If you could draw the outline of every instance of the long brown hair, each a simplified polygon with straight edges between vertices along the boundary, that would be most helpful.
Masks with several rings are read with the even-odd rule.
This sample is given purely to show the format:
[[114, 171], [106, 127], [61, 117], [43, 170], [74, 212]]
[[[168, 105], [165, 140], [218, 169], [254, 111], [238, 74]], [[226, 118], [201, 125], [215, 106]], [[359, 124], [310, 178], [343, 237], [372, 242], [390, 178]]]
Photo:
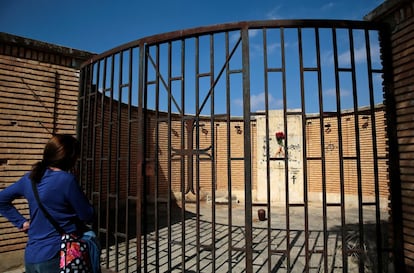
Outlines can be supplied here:
[[33, 165], [32, 171], [30, 175], [30, 179], [37, 183], [41, 180], [47, 168], [52, 167], [58, 168], [62, 170], [67, 171], [71, 170], [75, 165], [78, 157], [80, 153], [80, 147], [79, 143], [77, 139], [70, 135], [63, 134], [59, 134], [53, 136], [48, 142], [45, 146], [43, 153], [43, 159]]

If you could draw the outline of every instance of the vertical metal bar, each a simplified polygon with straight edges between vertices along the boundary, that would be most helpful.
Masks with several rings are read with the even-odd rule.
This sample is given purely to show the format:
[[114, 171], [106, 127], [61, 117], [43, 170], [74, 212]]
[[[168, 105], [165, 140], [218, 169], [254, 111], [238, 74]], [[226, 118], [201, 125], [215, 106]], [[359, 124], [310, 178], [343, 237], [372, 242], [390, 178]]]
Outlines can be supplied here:
[[[226, 64], [226, 128], [227, 150], [227, 188], [229, 197], [233, 196], [232, 195], [232, 176], [231, 151], [231, 134], [230, 130], [231, 124], [231, 91], [230, 70], [229, 61]], [[228, 200], [227, 217], [228, 215], [228, 231], [227, 235], [228, 241], [228, 272], [232, 273], [232, 247], [233, 249], [232, 240], [232, 201], [230, 197]], [[226, 59], [230, 58], [229, 57], [229, 34], [227, 31], [225, 34], [225, 49]]]
[[[99, 66], [99, 63], [91, 65], [92, 68], [90, 86], [93, 93], [93, 108], [91, 129], [92, 131], [92, 136], [87, 145], [91, 145], [91, 171], [90, 169], [91, 175], [87, 177], [88, 181], [86, 184], [88, 189], [87, 192], [90, 197], [89, 197], [92, 202], [93, 206], [95, 206], [94, 200], [95, 190], [95, 183], [87, 183], [91, 181], [95, 181], [96, 171], [96, 151], [95, 153], [96, 147], [96, 131], [97, 125], [96, 127], [97, 111], [97, 86], [93, 84], [94, 79], [93, 78], [94, 73], [93, 73], [95, 65]], [[96, 82], [99, 82], [99, 73], [97, 73], [97, 77]]]
[[[117, 54], [119, 54], [118, 75], [118, 82], [117, 86], [118, 90], [118, 99], [116, 127], [116, 148], [115, 146], [116, 151], [115, 176], [115, 202], [116, 206], [115, 213], [115, 241], [118, 242], [119, 232], [119, 226], [118, 228], [119, 223], [120, 197], [120, 185], [121, 181], [120, 174], [120, 164], [121, 158], [120, 153], [121, 147], [120, 149], [121, 141], [121, 132], [122, 128], [121, 124], [122, 122], [121, 118], [122, 112], [122, 85], [123, 63], [123, 50]], [[116, 248], [119, 252], [119, 244], [117, 242]]]
[[137, 217], [136, 230], [136, 240], [137, 271], [141, 272], [142, 269], [146, 270], [146, 261], [144, 261], [144, 269], [142, 262], [142, 252], [144, 247], [144, 252], [146, 246], [144, 237], [144, 246], [142, 246], [142, 229], [143, 223], [146, 223], [142, 219], [143, 216], [142, 211], [142, 205], [144, 193], [144, 170], [145, 148], [145, 129], [144, 127], [145, 123], [143, 110], [144, 104], [144, 81], [146, 77], [146, 62], [147, 60], [145, 56], [146, 51], [146, 47], [144, 44], [140, 44], [139, 49], [139, 54], [138, 89], [137, 121], [138, 123], [137, 134], [137, 190], [136, 213]]
[[[186, 257], [186, 230], [185, 225], [186, 221], [186, 211], [185, 188], [185, 157], [181, 155], [180, 160], [181, 194], [181, 229], [182, 247], [181, 258], [182, 272], [184, 273], [186, 270], [186, 263], [185, 265]], [[185, 125], [184, 120], [186, 108], [185, 107], [185, 41], [184, 38], [181, 42], [181, 80], [182, 78], [181, 85], [181, 100], [182, 112], [180, 126], [181, 136], [180, 149], [183, 150], [185, 149]]]
[[264, 74], [264, 78], [265, 112], [265, 126], [266, 160], [266, 175], [267, 205], [266, 203], [268, 215], [267, 220], [267, 248], [268, 272], [270, 273], [272, 271], [271, 254], [272, 256], [271, 245], [272, 238], [271, 219], [271, 197], [270, 174], [270, 153], [269, 130], [269, 97], [268, 68], [268, 63], [267, 40], [267, 29], [263, 27], [263, 40]]
[[[182, 244], [181, 249], [181, 273], [186, 271], [185, 265], [186, 245], [186, 237], [185, 220], [186, 214], [185, 191], [185, 157], [181, 155], [180, 159], [180, 163], [181, 169], [180, 168], [181, 185], [180, 183], [181, 189], [181, 240]], [[184, 120], [185, 114], [185, 70], [185, 41], [183, 38], [181, 41], [181, 101], [182, 113], [180, 117], [181, 119], [180, 125], [181, 137], [180, 148], [183, 152], [185, 145], [185, 127], [184, 129], [185, 124]]]
[[[142, 168], [143, 186], [142, 191], [142, 202], [143, 206], [142, 210], [143, 228], [144, 252], [144, 271], [147, 272], [148, 271], [149, 257], [149, 232], [148, 225], [151, 224], [150, 216], [149, 211], [150, 208], [149, 203], [148, 196], [150, 189], [150, 185], [151, 179], [146, 176], [146, 166], [147, 162], [146, 160], [147, 156], [151, 151], [151, 147], [147, 147], [147, 143], [151, 141], [150, 136], [146, 133], [150, 126], [149, 121], [151, 121], [151, 117], [148, 113], [148, 105], [149, 95], [148, 86], [150, 85], [148, 77], [149, 77], [148, 68], [149, 70], [150, 54], [150, 47], [145, 44], [145, 62], [144, 60], [145, 68], [144, 84], [143, 97], [143, 120], [142, 118], [143, 125], [144, 139]], [[155, 167], [155, 181], [158, 173], [157, 164]], [[157, 121], [155, 121], [155, 126], [157, 126]]]
[[383, 272], [383, 256], [382, 235], [380, 207], [380, 199], [379, 178], [378, 155], [376, 127], [376, 114], [374, 94], [373, 79], [373, 74], [371, 54], [371, 44], [369, 34], [369, 30], [365, 29], [364, 33], [365, 35], [366, 54], [367, 58], [368, 80], [369, 93], [370, 109], [371, 129], [373, 160], [374, 187], [375, 193], [375, 204], [376, 226], [376, 239], [378, 266], [378, 272]]
[[[199, 179], [198, 156], [197, 155], [196, 174], [196, 193], [195, 191], [196, 199], [196, 235], [196, 260], [197, 264], [196, 266], [197, 272], [200, 272], [200, 261], [201, 263], [200, 256], [200, 210]], [[195, 91], [195, 107], [196, 113], [199, 113], [199, 82], [200, 64], [199, 55], [200, 57], [199, 46], [199, 37], [195, 37], [195, 78], [196, 82]], [[196, 149], [200, 148], [199, 147], [198, 122], [199, 116], [196, 116], [195, 124], [188, 122], [192, 126], [188, 126], [187, 130], [193, 130], [194, 126], [197, 128], [196, 133]], [[192, 164], [193, 158], [191, 155], [189, 158], [189, 164]], [[193, 149], [192, 145], [187, 148], [191, 150]], [[189, 182], [194, 179], [190, 176]], [[192, 140], [189, 139], [188, 142], [192, 144]], [[193, 138], [193, 134], [188, 134], [192, 138]]]
[[[155, 55], [156, 53], [155, 62], [156, 71], [155, 86], [155, 143], [154, 148], [155, 162], [159, 162], [159, 153], [158, 153], [160, 138], [159, 130], [160, 122], [160, 76], [160, 49], [158, 43], [155, 47]], [[154, 229], [155, 237], [154, 235], [155, 251], [155, 271], [159, 273], [159, 254], [160, 250], [159, 243], [159, 213], [158, 202], [160, 181], [158, 164], [154, 165], [155, 173], [154, 198], [154, 218], [153, 216], [154, 225], [155, 231]], [[170, 263], [170, 255], [168, 260]], [[170, 151], [170, 149], [167, 150]]]
[[[95, 122], [99, 123], [100, 129], [99, 133], [97, 131], [98, 125], [94, 130], [93, 144], [94, 148], [97, 144], [97, 135], [99, 134], [99, 149], [100, 153], [98, 156], [95, 149], [93, 153], [94, 157], [93, 179], [90, 180], [93, 184], [94, 190], [95, 191], [97, 185], [97, 197], [98, 195], [97, 210], [96, 230], [99, 239], [100, 237], [101, 222], [102, 196], [102, 154], [103, 150], [102, 143], [102, 135], [103, 121], [102, 123], [103, 114], [102, 107], [101, 110], [101, 120], [97, 121], [98, 114], [99, 98], [98, 96], [99, 92], [99, 83], [101, 79], [101, 75], [100, 70], [101, 61], [96, 63], [97, 76], [95, 90], [96, 95], [95, 96]], [[97, 174], [96, 173], [98, 169], [98, 181], [96, 178]], [[100, 162], [96, 163], [97, 159]], [[101, 101], [104, 96], [102, 95]]]
[[[108, 133], [108, 162], [107, 160], [108, 176], [107, 186], [108, 192], [107, 196], [108, 208], [108, 213], [111, 209], [110, 205], [112, 196], [111, 188], [111, 184], [112, 168], [113, 164], [112, 159], [112, 148], [113, 142], [112, 144], [113, 120], [114, 87], [115, 61], [115, 55], [111, 55], [110, 81], [110, 85], [109, 89], [110, 93], [109, 106], [109, 121], [108, 126], [109, 124]], [[119, 258], [119, 251], [118, 236], [116, 235], [114, 236], [115, 242], [114, 240], [115, 248], [115, 270], [118, 271], [119, 269], [118, 256]], [[108, 214], [107, 222], [108, 229], [109, 231], [109, 225], [110, 221], [109, 217], [112, 215]], [[116, 221], [114, 227], [116, 231], [117, 228], [117, 224]], [[115, 207], [115, 211], [119, 208]], [[115, 180], [115, 185], [117, 182]]]
[[[309, 272], [309, 216], [308, 191], [307, 168], [307, 151], [306, 147], [307, 144], [305, 140], [303, 143], [303, 170], [304, 192], [304, 210], [305, 244], [305, 272]], [[301, 103], [302, 121], [306, 120], [306, 108], [305, 95], [304, 76], [303, 53], [302, 33], [301, 28], [298, 28], [299, 57], [300, 67]], [[302, 122], [302, 133], [303, 139], [307, 139], [306, 136], [306, 122]]]
[[[214, 35], [210, 33], [210, 83], [211, 93], [210, 100], [211, 104], [210, 113], [210, 121], [211, 143], [211, 171], [212, 183], [211, 187], [212, 195], [212, 211], [211, 209], [212, 217], [212, 224], [211, 231], [212, 237], [211, 239], [212, 243], [211, 248], [212, 254], [211, 252], [212, 258], [212, 272], [215, 272], [216, 268], [216, 232], [215, 234], [216, 226], [216, 186], [215, 163], [215, 146], [214, 139], [215, 133], [214, 128], [215, 130], [214, 121], [214, 112], [215, 108], [214, 106], [215, 100], [214, 102], [215, 95], [214, 97], [215, 92], [214, 85], [214, 64], [215, 66], [214, 59]], [[228, 197], [231, 199], [231, 196]]]
[[171, 236], [172, 238], [171, 232], [172, 226], [171, 228], [172, 223], [171, 214], [171, 195], [172, 187], [171, 189], [172, 177], [172, 167], [171, 163], [172, 145], [171, 133], [172, 129], [172, 86], [171, 82], [172, 76], [172, 45], [170, 41], [168, 44], [168, 93], [170, 94], [168, 97], [168, 135], [167, 133], [168, 139], [168, 147], [167, 147], [169, 159], [168, 162], [168, 178], [167, 195], [168, 193], [167, 202], [167, 219], [168, 233], [167, 237], [168, 244], [167, 248], [168, 256], [168, 269], [170, 273], [172, 269], [172, 265], [171, 261], [172, 253], [171, 245], [172, 241]]
[[[285, 117], [287, 106], [286, 74], [286, 69], [285, 46], [285, 38], [284, 33], [285, 35], [285, 30], [282, 26], [280, 29], [281, 48], [282, 64], [282, 80], [283, 88], [282, 92], [283, 100], [283, 111], [284, 119], [286, 118]], [[285, 208], [286, 234], [286, 248], [284, 254], [286, 257], [287, 269], [289, 273], [290, 271], [290, 221], [289, 214], [290, 216], [289, 196], [290, 195], [286, 194], [285, 204]], [[286, 192], [288, 192], [288, 188], [286, 188]], [[285, 131], [286, 127], [284, 127]]]
[[[358, 204], [359, 220], [358, 224], [359, 228], [359, 238], [360, 254], [362, 254], [362, 248], [364, 244], [364, 236], [363, 215], [362, 184], [361, 161], [360, 141], [359, 122], [359, 113], [357, 89], [356, 79], [355, 62], [354, 42], [352, 29], [348, 29], [349, 40], [350, 46], [351, 70], [352, 80], [353, 98], [354, 108], [354, 120], [356, 152], [357, 175], [358, 189]], [[364, 273], [364, 260], [360, 256], [359, 263], [359, 272]]]
[[[108, 62], [108, 58], [104, 58], [102, 85], [102, 89], [101, 110], [101, 120], [100, 143], [101, 150], [100, 159], [100, 172], [99, 183], [102, 190], [102, 186], [104, 174], [103, 171], [105, 167], [104, 165], [105, 155], [104, 149], [105, 141], [104, 142], [105, 135], [104, 124], [106, 124], [105, 120], [106, 98], [105, 100], [106, 94], [107, 68]], [[107, 175], [106, 187], [105, 206], [106, 204], [105, 215], [105, 235], [106, 249], [110, 248], [109, 247], [108, 243], [109, 241], [109, 212], [110, 214], [109, 207], [109, 178]], [[105, 260], [107, 265], [109, 265], [109, 252], [106, 252]], [[108, 157], [105, 158], [108, 160]]]
[[252, 237], [252, 194], [251, 149], [251, 126], [250, 122], [251, 116], [250, 109], [250, 77], [249, 42], [249, 31], [248, 27], [244, 27], [241, 29], [242, 45], [242, 71], [243, 77], [243, 111], [244, 133], [244, 164], [245, 186], [245, 220], [246, 252], [246, 273], [251, 273], [253, 272]]
[[130, 254], [129, 231], [129, 225], [130, 227], [129, 221], [130, 203], [129, 205], [130, 197], [129, 195], [131, 186], [131, 151], [133, 147], [131, 145], [132, 141], [131, 140], [131, 129], [132, 117], [131, 112], [132, 86], [133, 78], [132, 74], [133, 66], [133, 48], [130, 48], [129, 51], [128, 75], [128, 107], [127, 120], [128, 118], [127, 125], [127, 147], [128, 145], [127, 154], [127, 160], [126, 164], [127, 168], [126, 173], [126, 209], [125, 207], [126, 213], [126, 225], [125, 229], [126, 239], [126, 271], [129, 272], [129, 258]]
[[348, 258], [346, 244], [346, 238], [345, 199], [345, 193], [344, 160], [344, 154], [342, 136], [342, 117], [340, 85], [340, 81], [339, 68], [338, 60], [339, 60], [337, 43], [336, 28], [333, 28], [332, 31], [333, 49], [334, 57], [335, 81], [336, 95], [336, 100], [338, 131], [338, 148], [339, 152], [340, 184], [340, 195], [341, 203], [340, 201], [341, 209], [341, 226], [342, 264], [344, 273], [348, 272]]
[[318, 84], [319, 109], [320, 123], [321, 152], [322, 176], [322, 183], [323, 219], [323, 246], [324, 272], [328, 273], [328, 240], [327, 217], [327, 197], [326, 164], [325, 143], [324, 122], [325, 118], [324, 117], [323, 97], [322, 78], [321, 60], [320, 47], [320, 43], [319, 28], [315, 28], [315, 36], [316, 46], [317, 62]]

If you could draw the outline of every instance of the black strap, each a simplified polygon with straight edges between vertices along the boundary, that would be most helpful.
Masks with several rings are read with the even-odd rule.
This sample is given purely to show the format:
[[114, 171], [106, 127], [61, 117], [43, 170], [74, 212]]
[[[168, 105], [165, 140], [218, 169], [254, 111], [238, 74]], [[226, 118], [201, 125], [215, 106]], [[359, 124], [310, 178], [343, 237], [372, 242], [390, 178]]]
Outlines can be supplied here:
[[49, 221], [55, 228], [58, 232], [58, 233], [62, 235], [66, 233], [52, 217], [40, 201], [39, 195], [37, 190], [37, 186], [35, 182], [32, 179], [32, 187], [36, 201], [37, 201], [39, 207], [45, 216]]

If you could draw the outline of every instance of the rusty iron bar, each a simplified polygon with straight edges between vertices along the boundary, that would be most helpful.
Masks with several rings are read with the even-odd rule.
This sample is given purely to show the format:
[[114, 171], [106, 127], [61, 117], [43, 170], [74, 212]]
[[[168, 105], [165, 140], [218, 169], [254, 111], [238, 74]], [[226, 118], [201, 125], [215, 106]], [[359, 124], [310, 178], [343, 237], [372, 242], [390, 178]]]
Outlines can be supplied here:
[[246, 267], [246, 273], [253, 273], [253, 258], [251, 250], [253, 246], [252, 213], [252, 185], [251, 156], [251, 122], [250, 124], [251, 116], [250, 93], [250, 71], [249, 48], [249, 40], [248, 27], [241, 28], [242, 48], [242, 64], [243, 78], [242, 77], [243, 84], [243, 114], [244, 146], [244, 186], [245, 192], [245, 225]]
[[[226, 74], [226, 127], [226, 137], [230, 142], [231, 136], [230, 128], [231, 114], [230, 116], [231, 111], [230, 76], [232, 72], [230, 69], [229, 62], [226, 62], [225, 68]], [[232, 199], [228, 197], [228, 202], [227, 206], [228, 210], [227, 214], [228, 220], [228, 231], [227, 229], [228, 242], [227, 246], [228, 260], [227, 258], [228, 268], [230, 273], [232, 272], [232, 264], [233, 236], [232, 225], [233, 221], [232, 206]], [[233, 193], [232, 192], [232, 174], [231, 145], [227, 145], [226, 149], [227, 153], [227, 173], [228, 179], [227, 184], [228, 196], [231, 197]], [[229, 47], [229, 33], [227, 30], [225, 33], [225, 53], [226, 59], [229, 59], [230, 52]]]
[[321, 144], [321, 148], [322, 180], [322, 197], [323, 223], [323, 244], [324, 248], [323, 250], [324, 272], [329, 273], [328, 260], [328, 253], [327, 249], [328, 245], [327, 211], [327, 196], [326, 165], [325, 145], [324, 120], [324, 115], [322, 81], [322, 72], [320, 51], [320, 43], [319, 28], [315, 28], [316, 56], [317, 54], [317, 66], [315, 69], [318, 74], [318, 90], [320, 125], [320, 135], [322, 146]]
[[340, 192], [341, 222], [342, 230], [341, 228], [342, 248], [342, 258], [343, 272], [348, 272], [348, 256], [345, 251], [346, 241], [346, 233], [345, 224], [346, 226], [345, 217], [345, 204], [344, 206], [345, 198], [345, 188], [344, 165], [344, 151], [342, 139], [342, 123], [341, 112], [340, 79], [339, 70], [338, 53], [336, 29], [332, 28], [334, 64], [335, 78], [336, 109], [337, 107], [338, 139], [339, 165], [340, 172]]

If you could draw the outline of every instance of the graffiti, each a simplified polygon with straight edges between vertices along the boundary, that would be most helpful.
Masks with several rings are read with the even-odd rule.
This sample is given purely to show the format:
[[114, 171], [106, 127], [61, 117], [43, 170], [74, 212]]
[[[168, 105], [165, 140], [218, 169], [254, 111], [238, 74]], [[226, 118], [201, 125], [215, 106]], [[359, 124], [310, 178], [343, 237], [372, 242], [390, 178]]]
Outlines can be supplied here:
[[288, 146], [287, 148], [288, 152], [290, 150], [296, 150], [300, 151], [301, 149], [300, 144], [292, 144]]
[[261, 162], [265, 162], [268, 157], [271, 158], [273, 154], [273, 158], [282, 158], [287, 157], [287, 159], [291, 162], [298, 162], [294, 155], [301, 152], [301, 145], [299, 144], [291, 144], [286, 147], [284, 145], [280, 145], [279, 143], [276, 145], [270, 145], [269, 151], [267, 148], [267, 143], [271, 143], [272, 138], [266, 139], [266, 137], [263, 137], [262, 140], [263, 143], [262, 148], [262, 155]]
[[325, 146], [325, 150], [331, 152], [338, 148], [338, 146], [332, 143], [330, 143]]

